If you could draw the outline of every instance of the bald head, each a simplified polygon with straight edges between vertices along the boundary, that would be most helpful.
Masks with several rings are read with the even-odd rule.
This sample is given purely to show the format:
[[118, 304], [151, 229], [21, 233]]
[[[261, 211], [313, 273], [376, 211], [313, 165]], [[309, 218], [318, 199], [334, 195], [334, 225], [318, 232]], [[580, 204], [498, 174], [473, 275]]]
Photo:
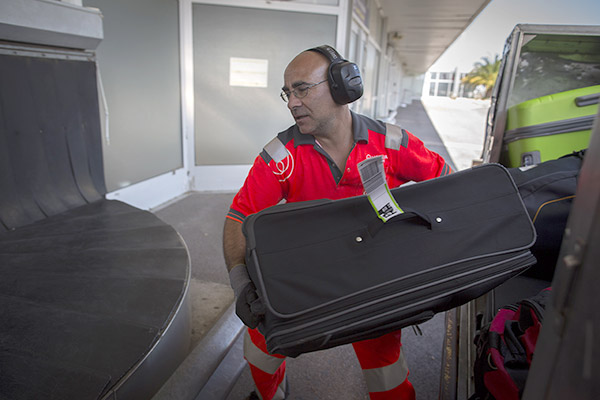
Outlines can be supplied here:
[[[329, 65], [329, 60], [324, 56], [316, 52], [307, 50], [296, 56], [288, 65], [284, 73], [284, 82], [289, 83], [288, 78], [292, 76], [303, 77], [304, 82], [318, 82], [327, 79], [327, 73]], [[291, 82], [292, 85], [297, 82]]]

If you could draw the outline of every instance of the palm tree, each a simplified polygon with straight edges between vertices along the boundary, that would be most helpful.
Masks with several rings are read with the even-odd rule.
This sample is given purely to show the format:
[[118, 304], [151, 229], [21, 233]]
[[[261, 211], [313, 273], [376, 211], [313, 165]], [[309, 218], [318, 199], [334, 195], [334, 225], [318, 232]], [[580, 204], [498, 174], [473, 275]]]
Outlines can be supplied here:
[[463, 83], [477, 86], [481, 85], [485, 87], [485, 93], [484, 98], [490, 98], [499, 70], [501, 61], [497, 54], [492, 62], [488, 57], [482, 57], [483, 62], [478, 62], [474, 64], [474, 69], [469, 72], [462, 80]]

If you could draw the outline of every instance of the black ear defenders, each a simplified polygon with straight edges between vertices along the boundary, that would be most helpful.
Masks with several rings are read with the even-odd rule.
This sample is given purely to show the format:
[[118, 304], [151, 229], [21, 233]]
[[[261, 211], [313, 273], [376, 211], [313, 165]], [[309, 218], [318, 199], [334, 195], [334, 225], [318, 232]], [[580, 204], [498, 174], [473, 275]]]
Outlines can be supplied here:
[[325, 56], [330, 62], [328, 73], [328, 80], [331, 94], [335, 102], [339, 104], [347, 104], [353, 102], [361, 97], [363, 93], [363, 85], [359, 70], [357, 65], [342, 58], [338, 52], [332, 46], [324, 45], [306, 50], [317, 52]]

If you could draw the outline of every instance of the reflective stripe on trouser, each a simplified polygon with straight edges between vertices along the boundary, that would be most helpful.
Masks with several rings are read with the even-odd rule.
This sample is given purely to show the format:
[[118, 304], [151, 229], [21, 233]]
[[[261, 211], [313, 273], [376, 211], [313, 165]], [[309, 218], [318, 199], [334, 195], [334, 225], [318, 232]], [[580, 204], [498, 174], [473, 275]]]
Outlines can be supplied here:
[[[376, 338], [357, 342], [352, 344], [362, 369], [365, 377], [371, 400], [404, 399], [415, 400], [415, 392], [408, 379], [408, 369], [402, 350], [400, 330]], [[284, 398], [285, 382], [285, 357], [281, 355], [268, 353], [263, 335], [257, 330], [247, 329], [244, 342], [244, 355], [249, 364], [253, 379], [259, 395], [264, 400], [278, 400]]]
[[285, 357], [281, 355], [268, 353], [265, 340], [262, 334], [257, 329], [247, 329], [244, 338], [244, 357], [249, 364], [250, 369], [256, 388], [257, 393], [262, 400], [281, 400], [285, 398]]
[[410, 400], [415, 400], [415, 391], [408, 379], [408, 367], [402, 350], [401, 337], [401, 331], [399, 330], [374, 339], [370, 339], [358, 342], [352, 344], [362, 369], [364, 375], [371, 400], [403, 399]]

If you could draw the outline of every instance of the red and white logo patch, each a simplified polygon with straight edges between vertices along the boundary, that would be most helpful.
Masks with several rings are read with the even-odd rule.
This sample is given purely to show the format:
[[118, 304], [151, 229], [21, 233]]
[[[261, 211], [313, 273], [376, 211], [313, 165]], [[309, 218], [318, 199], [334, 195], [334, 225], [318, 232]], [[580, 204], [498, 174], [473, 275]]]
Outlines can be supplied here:
[[284, 182], [290, 178], [294, 170], [295, 162], [293, 157], [289, 150], [285, 149], [287, 155], [285, 158], [278, 162], [273, 161], [274, 167], [273, 172], [278, 178], [279, 182]]

